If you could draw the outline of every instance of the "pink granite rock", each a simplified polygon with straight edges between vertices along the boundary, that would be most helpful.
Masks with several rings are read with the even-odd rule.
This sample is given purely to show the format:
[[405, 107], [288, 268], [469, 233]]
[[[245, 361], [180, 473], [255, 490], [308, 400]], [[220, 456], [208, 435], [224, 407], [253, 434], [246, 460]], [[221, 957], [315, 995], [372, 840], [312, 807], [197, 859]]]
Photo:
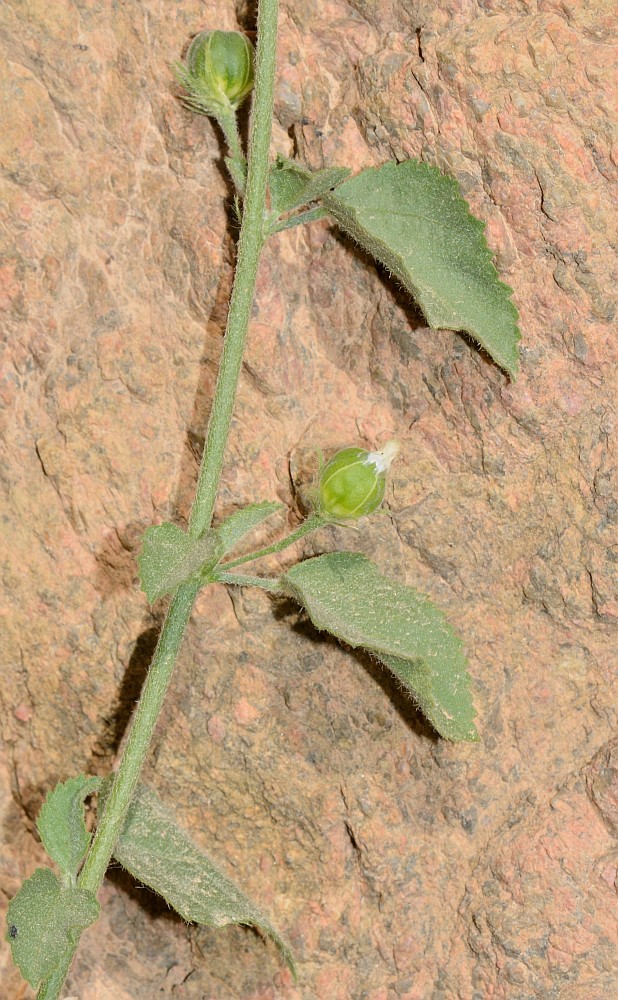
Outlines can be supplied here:
[[[454, 174], [479, 217], [522, 315], [522, 370], [514, 384], [458, 333], [427, 330], [412, 303], [325, 221], [278, 235], [265, 251], [217, 517], [255, 499], [280, 499], [297, 510], [318, 449], [377, 445], [394, 436], [403, 444], [387, 495], [389, 514], [356, 533], [331, 529], [268, 567], [339, 545], [357, 548], [436, 599], [465, 638], [483, 743], [467, 747], [440, 742], [374, 663], [313, 632], [296, 610], [259, 592], [214, 588], [200, 596], [146, 774], [196, 839], [269, 914], [296, 951], [300, 980], [294, 985], [272, 948], [248, 930], [190, 928], [116, 869], [105, 883], [103, 919], [85, 935], [67, 990], [83, 1000], [451, 1000], [604, 1000], [618, 993], [616, 790], [618, 562], [616, 263], [616, 174], [613, 10], [606, 0], [387, 0], [282, 0], [274, 150], [298, 154], [314, 167], [343, 163], [355, 169], [415, 155]], [[0, 10], [5, 59], [2, 63], [1, 216], [2, 640], [1, 886], [5, 901], [44, 858], [32, 822], [48, 788], [77, 772], [109, 773], [153, 648], [162, 608], [149, 609], [137, 585], [135, 558], [141, 534], [152, 521], [186, 518], [219, 357], [234, 259], [229, 199], [216, 130], [180, 106], [169, 68], [198, 29], [252, 24], [245, 7], [225, 0], [100, 5], [70, 0], [7, 0]], [[2, 995], [27, 997], [2, 945]], [[263, 537], [286, 526], [282, 515], [264, 527]]]

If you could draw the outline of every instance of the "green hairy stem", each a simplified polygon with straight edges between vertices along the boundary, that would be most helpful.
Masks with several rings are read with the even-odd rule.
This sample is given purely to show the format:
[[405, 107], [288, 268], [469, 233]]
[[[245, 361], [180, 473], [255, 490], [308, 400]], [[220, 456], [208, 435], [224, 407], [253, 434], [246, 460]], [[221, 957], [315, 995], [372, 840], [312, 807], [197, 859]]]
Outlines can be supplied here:
[[258, 14], [258, 40], [256, 57], [255, 86], [247, 181], [234, 284], [230, 303], [224, 347], [210, 418], [196, 495], [190, 519], [189, 532], [192, 537], [198, 537], [210, 527], [220, 478], [253, 300], [259, 257], [265, 240], [264, 220], [274, 97], [278, 0], [260, 0]]
[[[275, 78], [278, 0], [258, 0], [258, 32], [252, 129], [249, 150], [247, 180], [234, 284], [229, 308], [223, 353], [209, 422], [207, 436], [189, 528], [192, 537], [197, 538], [210, 528], [222, 469], [253, 300], [259, 259], [265, 238], [264, 224]], [[127, 742], [90, 850], [79, 878], [80, 887], [96, 893], [100, 887], [112, 856], [114, 845], [122, 828], [154, 731], [200, 585], [190, 582], [179, 587], [170, 604], [155, 654], [131, 726]], [[74, 949], [60, 968], [40, 986], [37, 1000], [58, 1000], [74, 955]]]
[[275, 543], [256, 551], [230, 561], [221, 564], [221, 569], [227, 571], [235, 567], [281, 551], [328, 522], [320, 514], [313, 514], [304, 521], [289, 535]]

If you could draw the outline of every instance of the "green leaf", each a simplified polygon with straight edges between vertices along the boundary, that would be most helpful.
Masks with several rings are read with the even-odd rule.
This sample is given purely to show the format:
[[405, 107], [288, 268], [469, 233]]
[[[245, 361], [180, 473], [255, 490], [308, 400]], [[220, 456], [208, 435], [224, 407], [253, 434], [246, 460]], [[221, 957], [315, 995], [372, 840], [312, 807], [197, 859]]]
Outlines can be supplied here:
[[300, 163], [287, 159], [279, 154], [269, 173], [269, 186], [273, 216], [277, 217], [284, 213], [294, 210], [319, 198], [342, 182], [351, 172], [346, 168], [328, 168], [313, 172]]
[[236, 512], [226, 519], [216, 530], [223, 546], [224, 553], [228, 552], [240, 542], [244, 536], [277, 511], [283, 508], [283, 504], [276, 502], [265, 501], [250, 505]]
[[37, 827], [44, 847], [48, 854], [58, 865], [63, 874], [75, 876], [90, 844], [91, 836], [86, 830], [83, 805], [86, 797], [99, 789], [102, 780], [97, 777], [88, 777], [81, 775], [58, 785], [48, 793], [37, 819]]
[[272, 938], [279, 947], [287, 966], [295, 973], [293, 957], [290, 950], [272, 926], [251, 901], [199, 851], [154, 793], [140, 785], [129, 810], [123, 831], [114, 849], [114, 855], [118, 862], [136, 878], [159, 894], [186, 920], [210, 926], [219, 927], [229, 924], [246, 924], [253, 925]]
[[94, 894], [79, 888], [73, 884], [63, 885], [49, 868], [36, 870], [30, 879], [25, 881], [8, 906], [6, 940], [10, 943], [14, 962], [19, 968], [25, 980], [35, 988], [59, 967], [65, 955], [73, 948], [81, 933], [97, 919], [99, 914], [99, 905]]
[[305, 607], [313, 624], [319, 629], [329, 632], [352, 647], [362, 647], [374, 654], [396, 675], [440, 735], [450, 740], [479, 741], [473, 720], [475, 713], [470, 694], [470, 681], [461, 642], [439, 609], [413, 588], [390, 580], [382, 575], [374, 564], [360, 554], [349, 552], [335, 552], [307, 560], [293, 567], [281, 579], [284, 588]]
[[336, 192], [324, 198], [324, 203], [339, 225], [390, 271], [417, 301], [431, 327], [465, 331], [486, 350], [498, 365], [514, 377], [518, 367], [518, 313], [510, 298], [512, 290], [499, 280], [484, 234], [484, 224], [472, 215], [456, 181], [433, 167], [414, 159], [397, 164], [392, 161], [380, 167], [368, 169], [339, 186]]
[[174, 592], [178, 586], [199, 575], [205, 578], [223, 555], [223, 548], [215, 531], [206, 532], [200, 539], [193, 539], [179, 527], [171, 523], [167, 522], [161, 525], [148, 527], [143, 537], [142, 547], [138, 560], [141, 586], [151, 604], [164, 595]]

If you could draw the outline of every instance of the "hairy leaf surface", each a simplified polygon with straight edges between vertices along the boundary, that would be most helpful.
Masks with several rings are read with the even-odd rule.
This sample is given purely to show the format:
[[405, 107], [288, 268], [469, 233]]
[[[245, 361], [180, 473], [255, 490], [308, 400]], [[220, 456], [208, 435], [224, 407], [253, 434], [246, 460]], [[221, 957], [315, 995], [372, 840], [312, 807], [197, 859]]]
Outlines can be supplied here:
[[132, 802], [123, 831], [114, 850], [114, 856], [136, 879], [148, 886], [164, 898], [184, 919], [209, 926], [219, 927], [229, 924], [244, 924], [253, 925], [272, 938], [281, 950], [286, 963], [294, 972], [294, 963], [290, 950], [272, 926], [259, 910], [192, 842], [185, 831], [181, 829], [155, 793], [140, 786]]
[[87, 796], [98, 790], [101, 784], [101, 778], [80, 775], [56, 786], [46, 797], [36, 822], [40, 837], [47, 853], [58, 865], [62, 873], [75, 876], [90, 844], [91, 836], [86, 829], [84, 818], [84, 801]]
[[510, 298], [512, 290], [499, 279], [484, 234], [484, 224], [472, 215], [456, 181], [430, 166], [415, 159], [368, 169], [341, 184], [334, 193], [324, 196], [323, 202], [338, 224], [389, 270], [415, 298], [431, 327], [465, 331], [486, 350], [498, 365], [514, 377], [518, 367], [518, 312]]
[[213, 531], [208, 532], [199, 539], [193, 539], [179, 527], [171, 523], [167, 522], [161, 525], [149, 527], [144, 534], [138, 562], [141, 586], [151, 603], [167, 594], [173, 593], [179, 586], [198, 574], [206, 575], [216, 564], [223, 554], [223, 547], [217, 533]]
[[82, 931], [95, 921], [99, 914], [99, 905], [94, 894], [79, 888], [73, 884], [63, 885], [49, 868], [39, 868], [23, 883], [18, 893], [10, 902], [7, 915], [7, 929], [6, 940], [10, 943], [14, 962], [19, 967], [24, 979], [35, 989], [58, 968], [67, 952], [72, 949]]
[[282, 586], [305, 607], [314, 626], [329, 632], [352, 647], [362, 647], [374, 654], [396, 675], [440, 735], [450, 740], [477, 741], [478, 737], [474, 723], [475, 713], [470, 694], [470, 680], [461, 642], [439, 609], [413, 588], [390, 580], [381, 574], [376, 566], [361, 554], [349, 552], [335, 552], [304, 561], [293, 567], [281, 579]]
[[222, 544], [225, 554], [233, 548], [250, 532], [264, 520], [283, 508], [283, 504], [276, 502], [265, 501], [258, 503], [252, 504], [236, 512], [226, 519], [216, 530]]

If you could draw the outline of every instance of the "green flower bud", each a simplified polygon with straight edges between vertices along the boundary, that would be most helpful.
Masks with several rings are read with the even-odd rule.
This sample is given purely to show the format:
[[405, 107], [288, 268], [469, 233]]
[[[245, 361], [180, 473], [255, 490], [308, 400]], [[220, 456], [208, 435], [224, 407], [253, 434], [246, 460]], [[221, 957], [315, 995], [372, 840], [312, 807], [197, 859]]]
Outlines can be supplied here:
[[254, 76], [253, 67], [254, 63], [253, 46], [242, 32], [215, 30], [201, 32], [193, 40], [186, 55], [186, 66], [176, 66], [177, 77], [188, 92], [187, 104], [197, 110], [216, 117], [220, 113], [235, 112], [253, 88]]
[[400, 448], [397, 442], [389, 441], [381, 451], [371, 452], [358, 448], [347, 448], [336, 453], [323, 469], [320, 478], [318, 507], [319, 513], [334, 519], [356, 519], [371, 513], [379, 507], [384, 497], [387, 471]]

